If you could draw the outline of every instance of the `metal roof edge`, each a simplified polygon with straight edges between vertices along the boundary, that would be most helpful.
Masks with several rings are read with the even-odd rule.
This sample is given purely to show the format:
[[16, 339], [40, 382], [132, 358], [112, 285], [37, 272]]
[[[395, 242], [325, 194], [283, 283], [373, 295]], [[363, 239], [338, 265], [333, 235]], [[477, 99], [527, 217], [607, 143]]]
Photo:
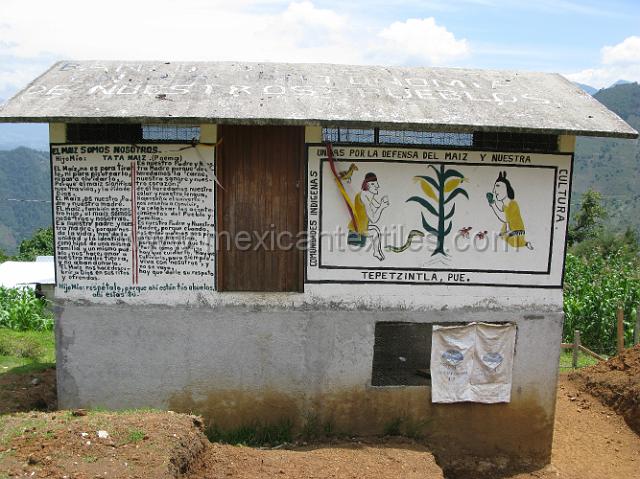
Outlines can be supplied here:
[[[78, 111], [79, 115], [58, 113], [67, 109], [62, 107], [45, 110], [33, 110], [29, 116], [18, 108], [6, 108], [25, 99], [24, 94], [45, 77], [65, 64], [90, 65], [103, 60], [61, 60], [52, 64], [49, 68], [12, 96], [0, 108], [0, 123], [86, 123], [97, 124], [130, 123], [155, 123], [178, 124], [210, 123], [256, 125], [294, 125], [355, 127], [429, 131], [466, 132], [476, 131], [566, 135], [631, 139], [638, 139], [638, 132], [617, 115], [560, 73], [517, 70], [487, 70], [459, 67], [448, 67], [364, 65], [321, 63], [298, 63], [223, 61], [175, 62], [140, 60], [121, 63], [168, 64], [201, 64], [205, 65], [220, 64], [246, 66], [270, 65], [291, 66], [323, 66], [361, 69], [402, 70], [409, 71], [423, 69], [441, 71], [496, 73], [512, 75], [541, 75], [552, 77], [566, 86], [580, 103], [584, 102], [584, 106], [591, 109], [595, 118], [590, 123], [547, 122], [548, 127], [538, 127], [535, 122], [512, 122], [512, 127], [508, 124], [492, 124], [498, 120], [490, 117], [480, 118], [480, 125], [466, 122], [472, 118], [458, 118], [459, 123], [443, 122], [441, 118], [424, 121], [414, 117], [409, 121], [395, 121], [394, 115], [387, 115], [384, 121], [366, 120], [350, 120], [347, 114], [333, 121], [334, 114], [323, 116], [321, 112], [316, 112], [322, 119], [300, 117], [289, 118], [287, 114], [274, 117], [272, 111], [265, 111], [265, 117], [250, 116], [256, 112], [247, 111], [245, 117], [226, 117], [226, 111], [206, 111], [196, 108], [193, 116], [184, 116], [184, 111], [179, 112], [180, 116], [145, 114], [147, 111], [137, 111], [135, 116], [114, 115], [98, 116], [86, 111]], [[223, 117], [215, 117], [218, 113]]]
[[[589, 99], [597, 103], [602, 106], [602, 108], [615, 117], [621, 122], [628, 127], [631, 132], [626, 136], [617, 136], [615, 137], [624, 138], [635, 139], [639, 137], [639, 132], [629, 125], [626, 120], [621, 117], [615, 112], [605, 105], [592, 95], [586, 92], [580, 87], [570, 80], [563, 75], [558, 73], [554, 74], [559, 76], [566, 84], [573, 88], [578, 92], [585, 95]], [[580, 135], [583, 136], [601, 136], [599, 135]]]
[[0, 109], [0, 123], [77, 123], [100, 124], [130, 124], [134, 123], [145, 124], [226, 124], [249, 125], [288, 125], [334, 127], [369, 128], [375, 127], [384, 129], [463, 133], [471, 133], [480, 131], [489, 132], [504, 132], [563, 135], [628, 139], [639, 139], [639, 132], [630, 127], [628, 132], [619, 132], [607, 130], [594, 130], [512, 127], [493, 125], [458, 124], [442, 123], [428, 123], [336, 120], [265, 118], [243, 118], [171, 117], [95, 117], [53, 116], [40, 118], [28, 117], [3, 117]]

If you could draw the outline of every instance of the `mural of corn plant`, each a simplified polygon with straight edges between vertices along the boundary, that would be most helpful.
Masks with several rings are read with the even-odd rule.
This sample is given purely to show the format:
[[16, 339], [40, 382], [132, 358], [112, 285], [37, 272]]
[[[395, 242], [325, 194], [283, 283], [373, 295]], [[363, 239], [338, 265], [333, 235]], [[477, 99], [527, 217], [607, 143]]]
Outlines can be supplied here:
[[[438, 168], [432, 165], [428, 165], [435, 171], [435, 178], [431, 176], [417, 176], [413, 179], [418, 181], [426, 197], [413, 196], [405, 201], [410, 202], [417, 202], [437, 219], [437, 227], [432, 226], [425, 217], [424, 213], [421, 213], [423, 229], [437, 237], [437, 244], [431, 256], [438, 254], [446, 255], [444, 248], [444, 241], [446, 237], [452, 230], [452, 218], [455, 213], [455, 202], [452, 203], [457, 196], [462, 195], [469, 199], [466, 190], [459, 186], [466, 179], [458, 170], [448, 169], [443, 164]], [[446, 209], [451, 202], [451, 207], [447, 213]]]

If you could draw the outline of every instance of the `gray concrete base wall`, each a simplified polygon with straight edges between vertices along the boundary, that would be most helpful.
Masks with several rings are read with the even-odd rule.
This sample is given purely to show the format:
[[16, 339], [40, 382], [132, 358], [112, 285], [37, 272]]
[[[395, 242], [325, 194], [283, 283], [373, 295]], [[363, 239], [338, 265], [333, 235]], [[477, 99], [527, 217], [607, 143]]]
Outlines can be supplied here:
[[[310, 416], [338, 431], [355, 434], [379, 434], [394, 419], [401, 418], [406, 427], [421, 431], [438, 452], [454, 461], [461, 454], [515, 457], [523, 463], [547, 463], [551, 450], [557, 373], [563, 313], [544, 311], [451, 310], [447, 311], [263, 309], [232, 307], [180, 307], [82, 304], [69, 302], [60, 304], [56, 332], [58, 344], [58, 392], [60, 408], [85, 407], [127, 408], [149, 407], [196, 412], [225, 429], [258, 420], [268, 422], [288, 418], [300, 427]], [[465, 404], [431, 405], [429, 386], [372, 387], [371, 382], [375, 323], [381, 321], [433, 322], [508, 321], [518, 324], [511, 403], [495, 405]]]

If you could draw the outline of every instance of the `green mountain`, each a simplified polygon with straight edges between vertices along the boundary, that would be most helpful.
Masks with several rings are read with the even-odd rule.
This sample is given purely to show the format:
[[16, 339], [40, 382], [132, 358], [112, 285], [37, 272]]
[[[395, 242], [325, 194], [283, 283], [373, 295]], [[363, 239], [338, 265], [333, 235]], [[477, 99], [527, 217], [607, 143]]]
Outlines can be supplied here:
[[[591, 187], [603, 195], [609, 214], [607, 225], [612, 231], [621, 231], [630, 226], [640, 232], [640, 189], [638, 184], [640, 180], [640, 140], [603, 139], [580, 137], [577, 143], [574, 168], [572, 207], [576, 207], [579, 202], [581, 193]], [[595, 98], [616, 113], [634, 128], [640, 131], [640, 85], [636, 83], [623, 83], [601, 90], [594, 94]]]
[[22, 147], [8, 151], [0, 151], [0, 250], [10, 254], [14, 254], [20, 241], [29, 237], [39, 228], [51, 225], [52, 219], [51, 198], [50, 162], [48, 153]]
[[595, 94], [598, 90], [597, 88], [582, 83], [574, 82], [577, 86], [579, 86], [582, 90], [591, 95]]

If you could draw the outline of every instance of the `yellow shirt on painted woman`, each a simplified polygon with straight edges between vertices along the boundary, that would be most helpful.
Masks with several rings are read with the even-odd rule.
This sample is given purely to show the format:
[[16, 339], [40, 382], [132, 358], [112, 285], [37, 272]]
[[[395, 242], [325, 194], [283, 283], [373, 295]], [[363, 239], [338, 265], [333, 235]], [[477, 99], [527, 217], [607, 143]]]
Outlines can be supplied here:
[[[512, 200], [505, 206], [504, 210], [506, 221], [502, 228], [501, 233], [507, 243], [514, 247], [521, 247], [526, 246], [527, 242], [525, 236], [525, 227], [521, 215], [518, 203], [514, 200]], [[516, 234], [510, 234], [511, 233], [518, 233]]]

